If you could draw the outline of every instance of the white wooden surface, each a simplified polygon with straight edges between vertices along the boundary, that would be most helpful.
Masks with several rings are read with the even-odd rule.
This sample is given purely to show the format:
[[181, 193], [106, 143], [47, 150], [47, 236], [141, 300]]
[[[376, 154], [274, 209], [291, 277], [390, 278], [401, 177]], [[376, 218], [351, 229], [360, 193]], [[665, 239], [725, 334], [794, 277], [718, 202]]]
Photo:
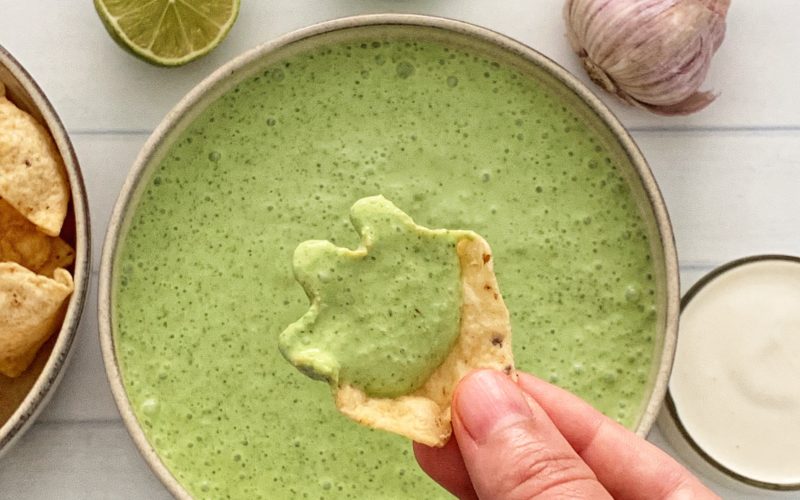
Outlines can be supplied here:
[[[649, 160], [669, 206], [677, 238], [684, 289], [714, 266], [746, 254], [773, 252], [800, 254], [800, 73], [798, 68], [800, 4], [795, 0], [733, 1], [726, 40], [714, 62], [708, 84], [721, 95], [709, 109], [690, 117], [663, 118], [626, 108], [606, 99], [630, 129]], [[583, 75], [564, 38], [560, 0], [243, 0], [240, 17], [226, 41], [208, 57], [179, 69], [154, 68], [124, 53], [109, 39], [88, 0], [0, 0], [0, 42], [22, 62], [43, 88], [67, 126], [81, 161], [89, 194], [93, 226], [93, 257], [96, 265], [111, 208], [134, 157], [152, 129], [183, 94], [219, 65], [242, 51], [294, 29], [323, 20], [354, 14], [392, 11], [433, 14], [465, 20], [497, 30], [533, 46], [577, 74]], [[96, 314], [96, 289], [93, 285], [71, 364], [57, 394], [31, 430], [0, 462], [0, 499], [43, 499], [169, 498], [167, 493], [140, 458], [121, 423], [108, 388], [99, 351]], [[727, 498], [745, 498], [719, 486], [711, 485]], [[650, 439], [666, 448], [657, 430]], [[781, 498], [799, 497], [785, 493]]]

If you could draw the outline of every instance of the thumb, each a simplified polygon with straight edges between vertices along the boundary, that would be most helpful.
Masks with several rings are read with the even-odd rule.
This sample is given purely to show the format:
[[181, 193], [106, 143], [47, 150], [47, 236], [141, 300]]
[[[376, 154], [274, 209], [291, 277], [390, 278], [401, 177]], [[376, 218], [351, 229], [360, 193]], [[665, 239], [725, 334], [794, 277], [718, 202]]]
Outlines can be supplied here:
[[542, 408], [533, 400], [527, 397], [510, 378], [500, 372], [490, 370], [476, 371], [463, 379], [456, 390], [453, 407], [453, 426], [460, 450], [476, 493], [482, 499], [579, 498], [611, 498], [592, 472], [560, 433]]

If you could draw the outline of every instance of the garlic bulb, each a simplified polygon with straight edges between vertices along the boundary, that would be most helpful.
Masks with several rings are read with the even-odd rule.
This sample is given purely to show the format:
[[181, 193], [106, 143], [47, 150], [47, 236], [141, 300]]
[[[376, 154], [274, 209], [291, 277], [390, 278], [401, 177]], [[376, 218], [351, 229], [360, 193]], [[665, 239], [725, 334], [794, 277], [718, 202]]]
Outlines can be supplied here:
[[579, 55], [591, 79], [606, 90], [632, 104], [660, 114], [671, 115], [693, 113], [707, 106], [716, 97], [712, 92], [698, 90], [705, 78], [713, 55], [721, 44], [725, 33], [725, 18], [731, 0], [566, 0], [564, 12], [569, 39], [574, 51]]

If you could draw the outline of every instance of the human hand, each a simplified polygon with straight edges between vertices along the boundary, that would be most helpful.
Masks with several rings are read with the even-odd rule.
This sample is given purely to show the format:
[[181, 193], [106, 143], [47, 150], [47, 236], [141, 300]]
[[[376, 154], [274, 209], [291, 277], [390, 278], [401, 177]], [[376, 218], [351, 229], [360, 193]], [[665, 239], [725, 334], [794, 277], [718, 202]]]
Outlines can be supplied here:
[[414, 452], [420, 465], [432, 478], [461, 499], [538, 499], [549, 498], [686, 499], [714, 499], [719, 498], [687, 470], [658, 448], [606, 417], [575, 395], [521, 372], [517, 384], [500, 372], [484, 370], [471, 373], [461, 381], [454, 395], [452, 409], [453, 437], [443, 448], [432, 448], [414, 442]]

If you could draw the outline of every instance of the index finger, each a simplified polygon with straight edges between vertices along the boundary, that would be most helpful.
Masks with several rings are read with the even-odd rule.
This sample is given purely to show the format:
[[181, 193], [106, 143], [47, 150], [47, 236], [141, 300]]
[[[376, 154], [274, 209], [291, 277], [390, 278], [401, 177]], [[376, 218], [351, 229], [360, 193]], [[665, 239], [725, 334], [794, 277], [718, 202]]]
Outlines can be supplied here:
[[599, 480], [614, 497], [620, 499], [652, 498], [659, 499], [682, 498], [714, 499], [719, 498], [686, 469], [664, 452], [607, 417], [576, 396], [566, 391], [520, 371], [518, 383], [523, 390], [539, 403], [569, 443], [594, 472]]

